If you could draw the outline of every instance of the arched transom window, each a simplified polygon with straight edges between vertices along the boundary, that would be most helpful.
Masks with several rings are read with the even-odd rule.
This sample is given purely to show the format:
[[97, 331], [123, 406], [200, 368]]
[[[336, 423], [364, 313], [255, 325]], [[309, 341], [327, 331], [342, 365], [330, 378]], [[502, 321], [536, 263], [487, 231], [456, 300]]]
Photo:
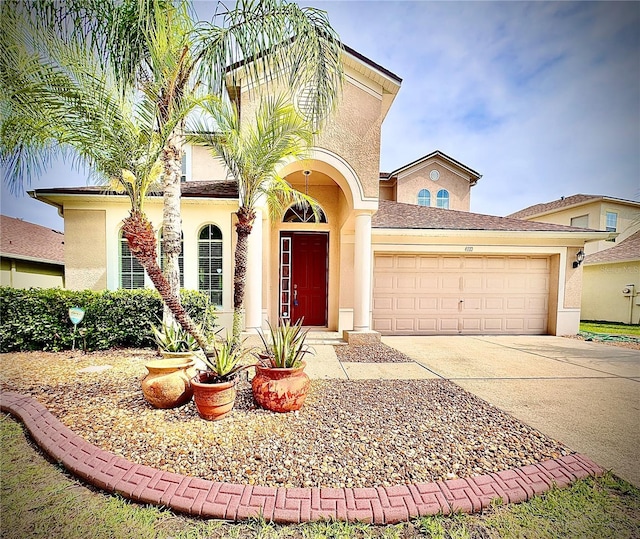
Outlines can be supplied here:
[[308, 202], [301, 202], [303, 203], [293, 205], [284, 213], [283, 222], [288, 223], [327, 223], [327, 219], [325, 213], [321, 208], [317, 207], [315, 214]]
[[222, 306], [223, 264], [222, 248], [223, 242], [221, 230], [216, 226], [211, 224], [203, 227], [200, 232], [198, 242], [198, 290], [208, 293], [212, 304], [218, 306]]

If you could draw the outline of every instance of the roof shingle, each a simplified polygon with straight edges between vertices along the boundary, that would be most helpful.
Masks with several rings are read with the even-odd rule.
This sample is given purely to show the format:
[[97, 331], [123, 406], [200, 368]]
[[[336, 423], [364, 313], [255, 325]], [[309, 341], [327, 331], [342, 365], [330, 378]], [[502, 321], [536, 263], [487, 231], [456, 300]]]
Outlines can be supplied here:
[[578, 194], [562, 198], [550, 202], [537, 204], [523, 209], [509, 215], [506, 217], [522, 219], [536, 215], [544, 214], [550, 212], [573, 206], [601, 200], [607, 200], [640, 205], [638, 202], [629, 200], [615, 198], [602, 195], [593, 195]]
[[586, 256], [584, 263], [588, 264], [611, 263], [629, 261], [636, 261], [640, 260], [640, 230], [615, 246]]
[[589, 231], [589, 229], [503, 217], [430, 207], [380, 200], [379, 209], [372, 219], [372, 227], [377, 228], [435, 229], [454, 230], [483, 230], [506, 231], [549, 231], [582, 232]]
[[64, 233], [45, 227], [24, 221], [23, 220], [2, 215], [0, 219], [0, 251], [3, 256], [26, 257], [48, 262], [64, 264]]

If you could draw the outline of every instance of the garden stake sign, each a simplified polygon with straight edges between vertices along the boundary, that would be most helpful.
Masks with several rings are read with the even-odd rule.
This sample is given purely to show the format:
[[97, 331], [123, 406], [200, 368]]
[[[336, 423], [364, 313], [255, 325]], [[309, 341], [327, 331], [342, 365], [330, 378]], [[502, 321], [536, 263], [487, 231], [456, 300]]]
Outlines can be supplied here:
[[76, 337], [77, 325], [83, 320], [85, 312], [84, 309], [77, 307], [70, 307], [69, 310], [69, 317], [74, 325], [73, 337], [72, 350], [75, 350], [75, 341]]

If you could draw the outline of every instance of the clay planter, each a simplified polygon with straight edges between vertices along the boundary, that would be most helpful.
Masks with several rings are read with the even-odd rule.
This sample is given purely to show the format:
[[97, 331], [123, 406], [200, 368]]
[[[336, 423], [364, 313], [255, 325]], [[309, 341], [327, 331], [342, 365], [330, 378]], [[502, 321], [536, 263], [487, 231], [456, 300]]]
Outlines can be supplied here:
[[233, 408], [236, 396], [235, 381], [213, 383], [209, 381], [216, 378], [211, 372], [200, 372], [190, 380], [193, 388], [194, 401], [198, 412], [201, 417], [206, 420], [218, 420], [224, 418]]
[[259, 406], [277, 412], [286, 412], [299, 410], [305, 401], [310, 384], [310, 379], [303, 371], [306, 366], [306, 362], [302, 362], [299, 368], [273, 368], [256, 365], [256, 374], [252, 381], [253, 398]]
[[190, 382], [193, 373], [192, 369], [195, 363], [192, 359], [163, 359], [147, 362], [145, 366], [149, 372], [142, 382], [142, 390], [145, 398], [153, 407], [165, 409], [177, 407], [185, 404], [191, 400], [193, 393]]

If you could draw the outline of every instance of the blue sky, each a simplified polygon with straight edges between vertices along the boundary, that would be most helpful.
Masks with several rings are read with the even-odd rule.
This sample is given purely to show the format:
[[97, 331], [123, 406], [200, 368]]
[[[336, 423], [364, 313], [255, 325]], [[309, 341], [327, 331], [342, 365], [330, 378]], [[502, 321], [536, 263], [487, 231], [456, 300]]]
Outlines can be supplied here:
[[[344, 43], [403, 78], [402, 87], [384, 123], [382, 133], [381, 171], [390, 171], [438, 149], [484, 175], [472, 190], [471, 211], [503, 216], [530, 205], [578, 193], [601, 194], [640, 201], [640, 2], [427, 2], [369, 1], [298, 2], [324, 9]], [[54, 209], [23, 196], [15, 198], [2, 185], [2, 213], [62, 230], [62, 222]], [[33, 179], [31, 187], [86, 185], [85, 176], [58, 164], [39, 179]], [[214, 2], [195, 2], [198, 12], [208, 12]]]

